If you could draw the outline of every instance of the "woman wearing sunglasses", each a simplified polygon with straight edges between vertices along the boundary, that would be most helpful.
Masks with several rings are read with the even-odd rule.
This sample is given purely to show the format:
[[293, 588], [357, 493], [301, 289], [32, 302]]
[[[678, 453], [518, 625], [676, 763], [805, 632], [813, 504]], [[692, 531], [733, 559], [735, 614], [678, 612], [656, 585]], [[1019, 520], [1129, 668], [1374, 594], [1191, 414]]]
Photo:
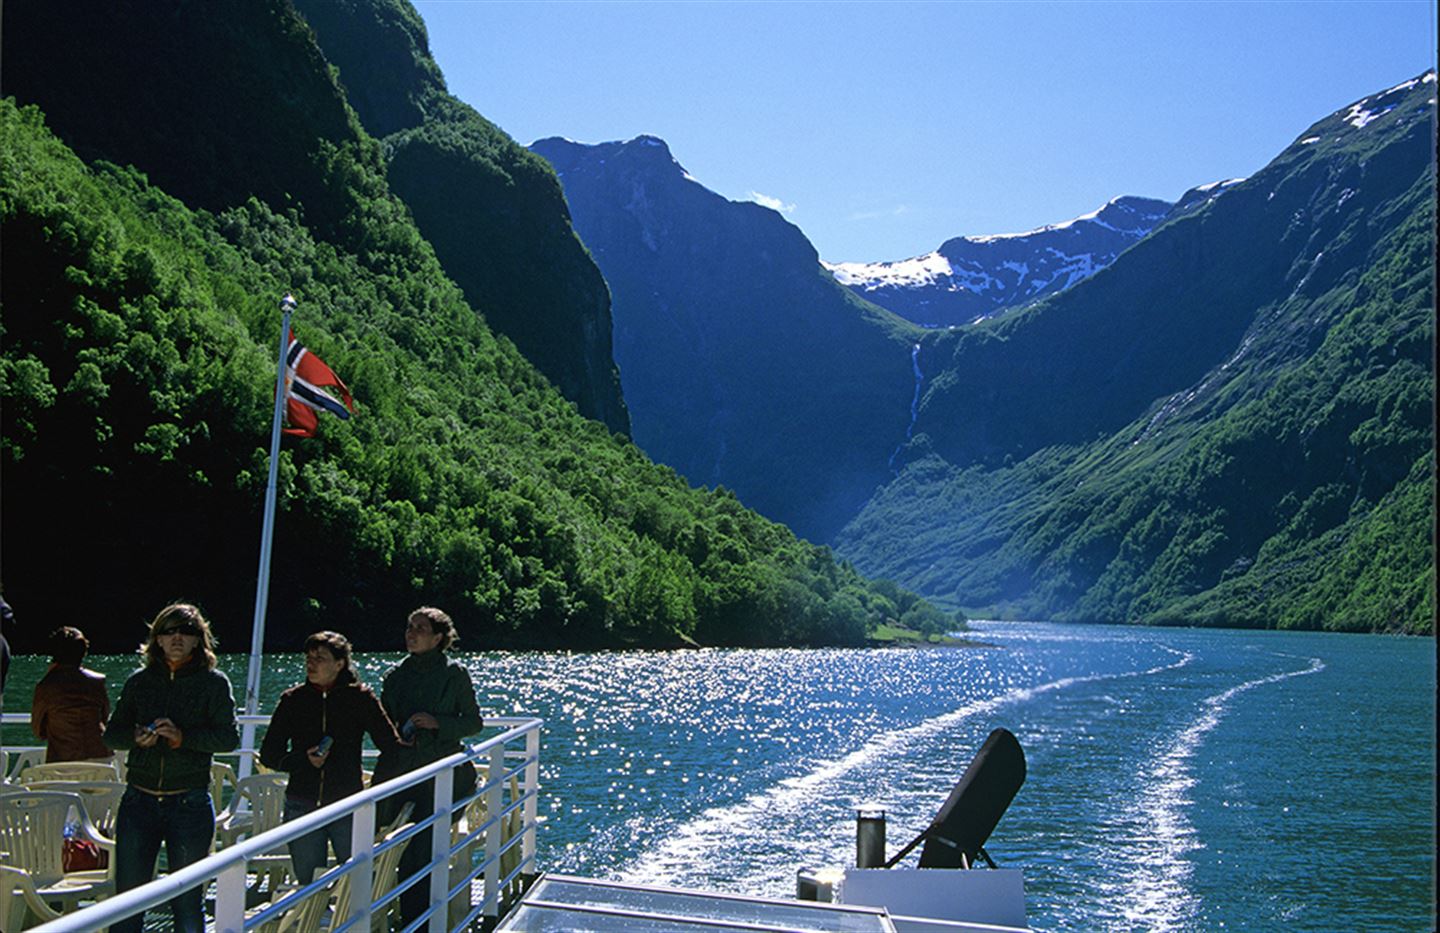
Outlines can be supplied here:
[[[163, 609], [151, 624], [148, 639], [139, 649], [145, 665], [126, 680], [103, 737], [109, 748], [127, 751], [127, 787], [116, 817], [116, 889], [120, 893], [151, 881], [161, 843], [165, 845], [170, 873], [207, 856], [216, 822], [209, 790], [212, 754], [234, 750], [240, 742], [230, 681], [216, 667], [215, 643], [208, 623], [195, 606], [178, 602]], [[184, 933], [204, 933], [202, 886], [197, 885], [170, 900], [175, 929]], [[143, 913], [113, 924], [112, 933], [139, 932], [143, 926]]]

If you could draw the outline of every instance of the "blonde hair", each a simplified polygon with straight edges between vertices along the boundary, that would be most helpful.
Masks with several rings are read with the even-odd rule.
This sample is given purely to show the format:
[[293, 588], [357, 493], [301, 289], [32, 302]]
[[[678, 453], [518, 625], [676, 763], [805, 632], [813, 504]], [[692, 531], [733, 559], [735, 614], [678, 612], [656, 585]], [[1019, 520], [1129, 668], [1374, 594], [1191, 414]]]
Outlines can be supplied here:
[[207, 670], [214, 670], [217, 664], [217, 658], [214, 650], [216, 642], [208, 622], [196, 606], [186, 603], [174, 603], [161, 610], [151, 624], [148, 638], [140, 647], [139, 652], [150, 664], [163, 664], [166, 658], [158, 640], [163, 633], [178, 627], [191, 628], [201, 639], [194, 654], [202, 658]]

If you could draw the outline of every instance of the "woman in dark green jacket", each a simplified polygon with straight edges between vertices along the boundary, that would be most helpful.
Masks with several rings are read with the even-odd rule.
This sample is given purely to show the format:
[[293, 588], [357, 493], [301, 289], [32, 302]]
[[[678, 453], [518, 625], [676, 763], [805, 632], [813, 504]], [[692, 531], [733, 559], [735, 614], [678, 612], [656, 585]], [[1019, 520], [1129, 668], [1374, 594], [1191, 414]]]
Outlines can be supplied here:
[[[175, 871], [208, 855], [216, 821], [209, 791], [212, 754], [232, 751], [240, 744], [231, 684], [217, 669], [211, 628], [195, 605], [174, 604], [163, 609], [151, 624], [148, 640], [140, 649], [146, 665], [126, 680], [103, 737], [109, 748], [127, 751], [126, 790], [116, 816], [116, 890], [121, 893], [151, 880], [162, 841], [166, 847], [168, 870]], [[177, 895], [170, 903], [177, 931], [203, 933], [202, 888], [200, 884]], [[142, 930], [143, 913], [111, 925], [112, 933]]]
[[[382, 752], [371, 784], [377, 784], [460, 751], [462, 738], [479, 732], [483, 725], [470, 676], [466, 668], [444, 654], [457, 640], [454, 623], [445, 611], [424, 606], [409, 614], [405, 635], [408, 657], [384, 676], [381, 701], [392, 722], [400, 728], [402, 737], [413, 744]], [[433, 813], [434, 781], [428, 781], [383, 800], [379, 815], [382, 823], [388, 822], [405, 802], [413, 802], [412, 819], [418, 820]], [[429, 861], [431, 844], [428, 830], [413, 837], [400, 861], [400, 877], [404, 879]], [[402, 917], [407, 923], [423, 912], [428, 902], [428, 885], [418, 882], [400, 895]], [[474, 794], [475, 774], [473, 765], [467, 763], [455, 769], [452, 799], [457, 801]]]

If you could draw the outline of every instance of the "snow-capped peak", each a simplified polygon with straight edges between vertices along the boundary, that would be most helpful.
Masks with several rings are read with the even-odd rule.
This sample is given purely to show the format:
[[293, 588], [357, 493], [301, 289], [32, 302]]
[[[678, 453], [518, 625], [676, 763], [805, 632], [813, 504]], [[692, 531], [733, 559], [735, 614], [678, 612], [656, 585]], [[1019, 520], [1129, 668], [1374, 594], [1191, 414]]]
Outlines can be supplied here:
[[879, 287], [912, 287], [934, 284], [940, 277], [952, 275], [952, 270], [949, 261], [937, 251], [922, 256], [891, 262], [867, 263], [852, 262], [832, 263], [822, 262], [822, 266], [833, 274], [838, 283], [848, 286], [858, 286], [871, 289]]
[[1112, 199], [1098, 209], [1063, 222], [1044, 226], [1020, 233], [1009, 233], [963, 237], [968, 241], [976, 243], [987, 243], [1001, 240], [1031, 237], [1046, 233], [1070, 229], [1078, 224], [1090, 223], [1119, 232], [1127, 232], [1103, 219], [1102, 215], [1117, 208], [1122, 211], [1129, 211], [1129, 204], [1136, 199], [1125, 196], [1121, 196]]
[[1122, 251], [1163, 221], [1173, 206], [1170, 202], [1128, 196], [1115, 198], [1098, 209], [1065, 222], [1041, 227], [1026, 233], [958, 237], [947, 241], [935, 252], [899, 261], [822, 263], [838, 283], [912, 321], [929, 327], [970, 323], [998, 313], [1004, 309], [1069, 287], [1109, 264]]

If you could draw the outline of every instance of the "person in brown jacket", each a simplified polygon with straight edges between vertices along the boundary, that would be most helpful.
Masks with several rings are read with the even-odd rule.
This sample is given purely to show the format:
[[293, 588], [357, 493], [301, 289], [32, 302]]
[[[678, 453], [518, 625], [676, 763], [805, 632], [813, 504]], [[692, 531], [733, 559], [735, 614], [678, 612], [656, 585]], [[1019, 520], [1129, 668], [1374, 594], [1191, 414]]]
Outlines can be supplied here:
[[49, 635], [52, 662], [48, 671], [35, 687], [31, 709], [31, 728], [37, 737], [47, 741], [46, 763], [92, 759], [110, 759], [113, 753], [103, 740], [104, 728], [111, 710], [104, 675], [80, 666], [88, 652], [88, 640], [79, 628], [64, 626]]

